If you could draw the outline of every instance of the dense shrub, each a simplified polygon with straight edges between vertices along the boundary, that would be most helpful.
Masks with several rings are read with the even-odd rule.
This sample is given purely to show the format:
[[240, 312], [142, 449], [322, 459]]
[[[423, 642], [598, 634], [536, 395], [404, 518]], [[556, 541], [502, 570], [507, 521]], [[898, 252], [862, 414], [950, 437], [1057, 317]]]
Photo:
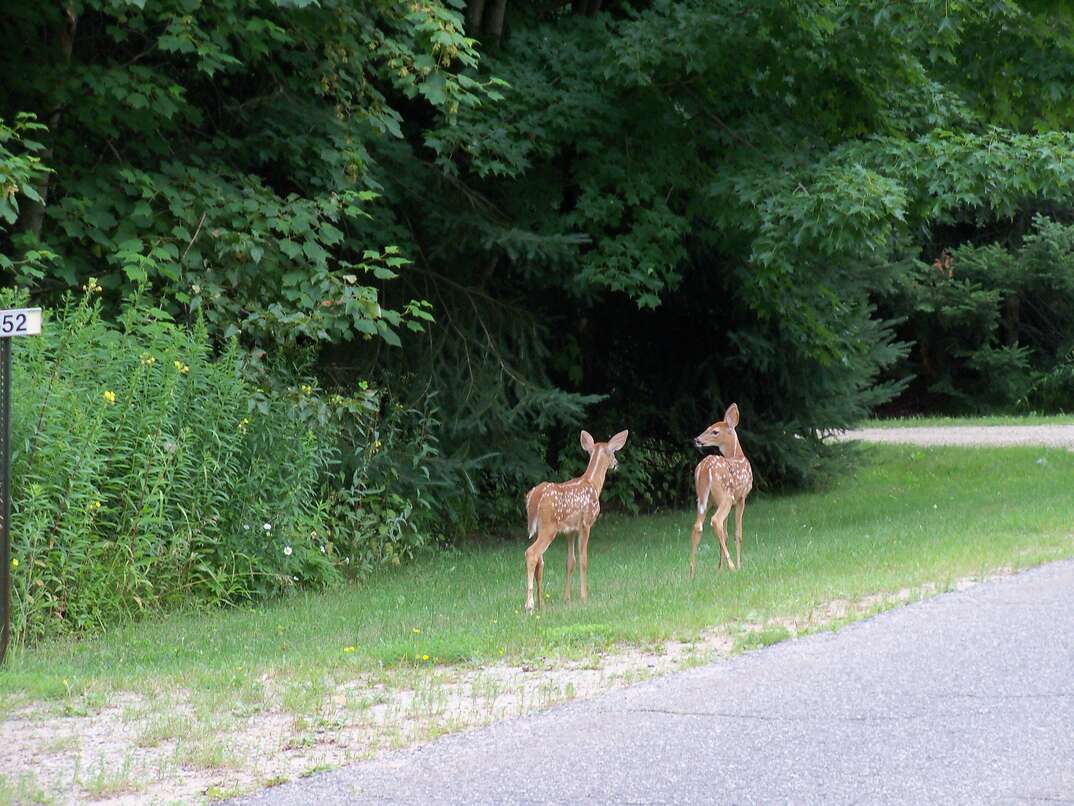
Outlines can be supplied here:
[[920, 262], [900, 279], [891, 306], [893, 313], [906, 318], [905, 334], [915, 342], [910, 355], [897, 371], [917, 376], [908, 396], [895, 405], [919, 409], [958, 412], [1011, 411], [1020, 406], [1043, 412], [1074, 411], [1074, 378], [1072, 374], [1074, 342], [1074, 227], [1037, 215], [1023, 238], [1014, 226], [1004, 242], [966, 243], [941, 253], [931, 264]]
[[[90, 630], [150, 611], [264, 598], [298, 586], [323, 587], [408, 555], [425, 540], [414, 524], [413, 503], [370, 485], [371, 462], [353, 447], [375, 420], [376, 391], [365, 389], [352, 396], [319, 396], [312, 382], [259, 390], [246, 379], [242, 353], [234, 343], [215, 356], [204, 328], [179, 326], [160, 310], [143, 305], [129, 306], [115, 327], [102, 320], [92, 280], [80, 301], [71, 301], [45, 324], [43, 337], [16, 342], [13, 410], [13, 549], [14, 633], [17, 640], [31, 640], [55, 633]], [[379, 440], [369, 441], [368, 452], [379, 451]]]

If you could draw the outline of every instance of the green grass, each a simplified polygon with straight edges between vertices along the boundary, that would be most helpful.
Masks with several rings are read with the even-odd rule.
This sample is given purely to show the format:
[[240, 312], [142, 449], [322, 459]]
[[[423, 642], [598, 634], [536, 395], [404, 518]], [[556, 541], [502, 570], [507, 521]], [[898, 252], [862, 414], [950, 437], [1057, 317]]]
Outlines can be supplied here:
[[105, 799], [124, 794], [140, 791], [141, 787], [133, 778], [131, 772], [132, 765], [130, 756], [126, 756], [122, 762], [102, 763], [83, 778], [80, 783], [85, 792], [94, 800]]
[[744, 651], [765, 647], [785, 640], [792, 635], [786, 626], [777, 625], [759, 630], [750, 631], [738, 637], [735, 642], [735, 650]]
[[18, 778], [12, 781], [0, 774], [0, 806], [29, 806], [29, 804], [53, 804], [58, 802], [57, 798], [51, 793], [39, 785], [32, 773], [21, 773]]
[[[183, 686], [204, 699], [206, 713], [257, 711], [270, 684], [288, 710], [310, 715], [333, 684], [363, 672], [500, 661], [552, 664], [622, 644], [651, 645], [666, 638], [691, 639], [707, 628], [764, 624], [768, 619], [802, 617], [825, 602], [935, 583], [941, 588], [964, 576], [982, 574], [1001, 567], [1025, 567], [1074, 554], [1074, 498], [1070, 494], [1074, 454], [1045, 448], [996, 450], [868, 446], [857, 471], [823, 493], [753, 498], [745, 514], [745, 568], [736, 574], [718, 572], [715, 542], [707, 528], [696, 581], [687, 580], [691, 512], [632, 518], [607, 516], [595, 527], [590, 545], [590, 602], [561, 603], [565, 546], [558, 539], [546, 556], [546, 608], [533, 618], [523, 614], [523, 527], [514, 542], [441, 553], [345, 590], [291, 597], [267, 607], [175, 616], [116, 629], [92, 640], [55, 642], [13, 651], [0, 676], [0, 703], [53, 699], [60, 705], [114, 689], [155, 692]], [[228, 763], [210, 747], [199, 749], [198, 767]], [[165, 740], [180, 728], [163, 724], [143, 741]], [[766, 631], [745, 645], [761, 645], [784, 636]]]
[[1024, 415], [998, 415], [953, 417], [945, 416], [921, 416], [881, 419], [871, 419], [863, 421], [859, 427], [864, 428], [893, 428], [916, 427], [961, 426], [1074, 425], [1074, 415], [1042, 415], [1033, 413]]

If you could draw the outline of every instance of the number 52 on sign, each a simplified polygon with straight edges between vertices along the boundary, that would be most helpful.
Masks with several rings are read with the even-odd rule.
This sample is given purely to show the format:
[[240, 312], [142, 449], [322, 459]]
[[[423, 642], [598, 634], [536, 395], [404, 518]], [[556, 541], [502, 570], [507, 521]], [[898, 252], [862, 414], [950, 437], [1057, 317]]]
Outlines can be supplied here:
[[42, 314], [40, 308], [28, 308], [24, 309], [12, 309], [0, 310], [0, 338], [37, 335], [41, 333]]

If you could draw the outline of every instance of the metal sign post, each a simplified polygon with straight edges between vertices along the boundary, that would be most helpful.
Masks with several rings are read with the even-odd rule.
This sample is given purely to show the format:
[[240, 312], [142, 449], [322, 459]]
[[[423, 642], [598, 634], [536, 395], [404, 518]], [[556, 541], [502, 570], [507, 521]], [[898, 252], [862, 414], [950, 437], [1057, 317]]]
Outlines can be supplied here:
[[0, 310], [0, 520], [0, 597], [2, 612], [0, 619], [0, 665], [4, 661], [10, 638], [11, 606], [11, 587], [10, 524], [11, 502], [11, 431], [10, 427], [12, 374], [11, 369], [11, 337], [40, 335], [42, 316], [40, 308]]

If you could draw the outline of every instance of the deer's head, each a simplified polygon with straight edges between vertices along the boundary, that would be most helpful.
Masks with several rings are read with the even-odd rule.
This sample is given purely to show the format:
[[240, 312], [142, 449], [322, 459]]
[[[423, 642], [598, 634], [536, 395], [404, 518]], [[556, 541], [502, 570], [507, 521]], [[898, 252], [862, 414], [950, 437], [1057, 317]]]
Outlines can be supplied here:
[[583, 430], [580, 435], [581, 447], [590, 455], [591, 459], [600, 459], [605, 460], [608, 469], [613, 470], [618, 466], [616, 452], [624, 447], [629, 433], [627, 430], [621, 431], [606, 442], [597, 443], [589, 433]]
[[736, 404], [732, 403], [725, 412], [723, 419], [712, 424], [694, 439], [695, 446], [700, 449], [707, 447], [717, 447], [726, 456], [734, 457], [741, 453], [736, 432], [736, 428], [739, 422], [739, 410]]

